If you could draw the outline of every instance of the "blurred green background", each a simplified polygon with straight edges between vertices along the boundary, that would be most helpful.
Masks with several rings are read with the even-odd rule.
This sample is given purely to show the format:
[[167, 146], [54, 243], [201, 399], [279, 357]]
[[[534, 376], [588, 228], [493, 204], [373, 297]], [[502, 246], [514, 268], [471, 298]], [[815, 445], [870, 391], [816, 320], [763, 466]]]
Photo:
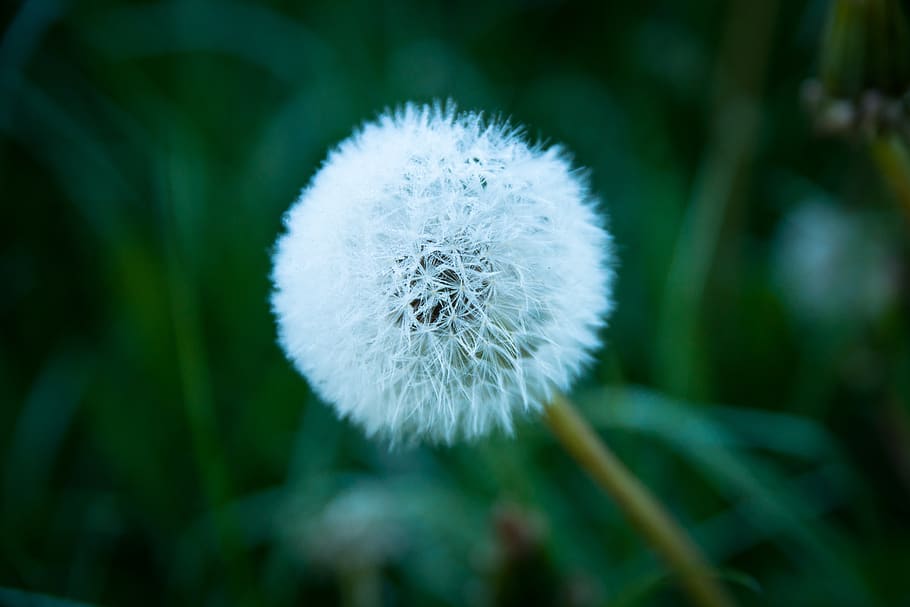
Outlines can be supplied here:
[[561, 450], [539, 419], [523, 420], [514, 438], [494, 436], [470, 445], [388, 452], [318, 402], [278, 349], [269, 304], [270, 251], [285, 211], [333, 145], [384, 108], [409, 100], [455, 99], [461, 107], [509, 116], [534, 138], [564, 143], [589, 172], [616, 239], [621, 266], [605, 349], [572, 396], [601, 434], [697, 538], [743, 605], [909, 605], [910, 601], [910, 303], [908, 223], [862, 142], [818, 137], [799, 99], [803, 82], [819, 72], [819, 49], [830, 3], [774, 0], [598, 2], [539, 0], [495, 2], [145, 2], [25, 0], [0, 7], [0, 250], [2, 338], [0, 365], [0, 605], [353, 605], [677, 605], [685, 601], [670, 577], [613, 505]]

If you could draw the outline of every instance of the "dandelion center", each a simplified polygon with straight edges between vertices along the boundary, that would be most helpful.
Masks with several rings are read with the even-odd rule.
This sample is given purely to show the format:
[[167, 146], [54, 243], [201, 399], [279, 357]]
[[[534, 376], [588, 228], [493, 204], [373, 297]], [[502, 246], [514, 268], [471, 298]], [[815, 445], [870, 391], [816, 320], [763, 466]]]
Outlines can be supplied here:
[[415, 331], [422, 329], [448, 329], [456, 333], [465, 323], [476, 323], [484, 314], [484, 306], [490, 295], [491, 289], [490, 277], [492, 270], [491, 265], [479, 246], [467, 246], [463, 243], [440, 243], [426, 240], [413, 255], [403, 256], [396, 259], [400, 285], [395, 294], [396, 304], [396, 321]]

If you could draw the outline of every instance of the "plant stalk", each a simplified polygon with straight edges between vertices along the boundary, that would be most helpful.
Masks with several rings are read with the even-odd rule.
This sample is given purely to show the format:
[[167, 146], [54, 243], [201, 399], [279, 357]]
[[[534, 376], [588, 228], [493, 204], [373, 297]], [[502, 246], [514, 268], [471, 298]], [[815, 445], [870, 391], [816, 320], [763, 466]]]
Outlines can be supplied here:
[[632, 523], [676, 574], [693, 603], [705, 607], [732, 607], [735, 602], [722, 586], [695, 544], [648, 490], [623, 464], [598, 436], [570, 402], [563, 395], [556, 395], [546, 410], [546, 419], [551, 429], [564, 447], [613, 499]]
[[910, 222], [910, 153], [908, 147], [898, 135], [886, 135], [879, 137], [872, 141], [871, 146], [872, 155], [884, 179], [889, 186], [906, 219]]

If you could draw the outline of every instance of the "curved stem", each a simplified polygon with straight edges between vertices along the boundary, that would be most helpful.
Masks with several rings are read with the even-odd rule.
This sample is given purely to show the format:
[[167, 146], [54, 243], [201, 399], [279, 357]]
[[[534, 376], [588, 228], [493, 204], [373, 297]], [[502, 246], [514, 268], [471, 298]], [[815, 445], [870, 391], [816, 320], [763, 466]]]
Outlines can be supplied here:
[[678, 576], [684, 588], [694, 603], [706, 607], [732, 607], [735, 603], [719, 582], [699, 549], [641, 482], [630, 472], [604, 443], [564, 396], [558, 394], [546, 409], [546, 419], [551, 429], [566, 449], [616, 502], [630, 521]]

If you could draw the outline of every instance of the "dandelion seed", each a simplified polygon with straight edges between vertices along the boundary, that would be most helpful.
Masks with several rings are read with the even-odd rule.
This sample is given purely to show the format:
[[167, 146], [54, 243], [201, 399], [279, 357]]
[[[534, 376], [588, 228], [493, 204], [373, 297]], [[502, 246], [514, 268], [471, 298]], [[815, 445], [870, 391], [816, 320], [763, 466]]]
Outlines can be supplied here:
[[445, 442], [482, 435], [497, 427], [511, 432], [514, 414], [540, 408], [556, 390], [567, 390], [599, 344], [598, 332], [611, 309], [612, 258], [610, 237], [603, 227], [584, 176], [572, 168], [562, 148], [530, 146], [517, 130], [504, 123], [484, 121], [477, 113], [456, 113], [453, 107], [407, 105], [368, 124], [335, 149], [285, 216], [286, 232], [277, 241], [274, 258], [272, 302], [284, 351], [323, 399], [372, 435], [381, 434], [391, 439]]

